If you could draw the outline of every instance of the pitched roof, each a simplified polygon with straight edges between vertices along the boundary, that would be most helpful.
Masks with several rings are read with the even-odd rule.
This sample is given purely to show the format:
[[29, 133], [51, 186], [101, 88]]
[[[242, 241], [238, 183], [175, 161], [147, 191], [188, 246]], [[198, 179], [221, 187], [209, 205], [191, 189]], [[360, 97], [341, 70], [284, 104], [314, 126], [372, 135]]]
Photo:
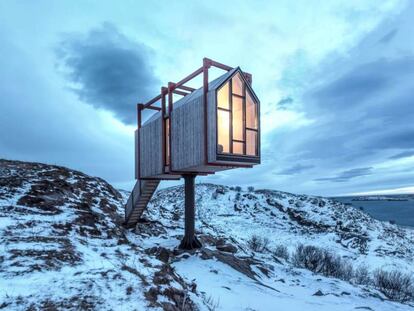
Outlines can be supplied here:
[[[235, 67], [212, 81], [208, 85], [208, 91], [215, 91], [225, 83], [229, 79], [238, 72], [240, 72], [242, 78], [249, 90], [258, 102], [257, 96], [248, 82], [246, 80], [240, 68], [241, 67]], [[203, 96], [203, 87], [200, 87], [188, 95], [187, 95], [173, 103], [174, 107], [179, 107], [192, 100], [198, 97]], [[144, 122], [144, 124], [154, 120], [160, 116], [161, 112], [157, 112], [152, 115], [148, 120]]]

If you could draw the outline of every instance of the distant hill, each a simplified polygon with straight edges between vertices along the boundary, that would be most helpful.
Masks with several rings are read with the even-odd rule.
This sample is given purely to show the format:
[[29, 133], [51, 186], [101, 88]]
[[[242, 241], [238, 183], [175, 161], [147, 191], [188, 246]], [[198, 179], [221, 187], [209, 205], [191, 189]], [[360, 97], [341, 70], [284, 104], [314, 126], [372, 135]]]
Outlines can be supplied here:
[[[183, 187], [175, 187], [159, 190], [150, 203], [144, 217], [135, 229], [128, 230], [122, 227], [123, 205], [129, 192], [116, 190], [104, 180], [65, 168], [37, 163], [0, 160], [0, 310], [146, 310], [274, 310], [276, 305], [280, 310], [412, 310], [413, 302], [406, 298], [405, 303], [393, 302], [373, 284], [361, 284], [351, 272], [365, 265], [370, 276], [375, 269], [396, 270], [413, 275], [414, 231], [376, 220], [354, 208], [326, 198], [298, 195], [270, 190], [246, 190], [213, 184], [198, 184], [196, 191], [196, 227], [204, 248], [187, 253], [176, 249], [183, 235]], [[316, 261], [315, 269], [298, 261], [298, 245], [324, 250], [350, 265], [349, 276], [328, 274], [323, 261]]]

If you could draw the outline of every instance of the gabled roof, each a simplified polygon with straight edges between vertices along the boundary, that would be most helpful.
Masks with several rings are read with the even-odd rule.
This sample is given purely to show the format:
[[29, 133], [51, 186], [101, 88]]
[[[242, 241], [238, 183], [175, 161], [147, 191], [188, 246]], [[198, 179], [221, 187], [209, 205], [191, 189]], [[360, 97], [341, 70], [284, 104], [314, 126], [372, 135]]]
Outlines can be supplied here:
[[[238, 72], [239, 72], [242, 79], [248, 89], [257, 102], [259, 102], [258, 98], [251, 86], [246, 80], [240, 68], [241, 67], [236, 67], [220, 76], [208, 84], [208, 91], [215, 91], [222, 86], [225, 82], [229, 80]], [[203, 96], [203, 87], [201, 87], [186, 96], [173, 103], [174, 107], [179, 107], [192, 100], [198, 97]], [[151, 121], [157, 119], [160, 114], [160, 112], [156, 113], [154, 115], [149, 118], [144, 124]]]

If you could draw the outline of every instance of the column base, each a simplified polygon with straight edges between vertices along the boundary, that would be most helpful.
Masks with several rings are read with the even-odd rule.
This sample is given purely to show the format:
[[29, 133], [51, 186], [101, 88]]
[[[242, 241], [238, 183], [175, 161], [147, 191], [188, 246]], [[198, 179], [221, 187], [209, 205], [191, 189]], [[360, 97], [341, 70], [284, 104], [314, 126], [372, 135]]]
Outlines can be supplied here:
[[191, 237], [185, 236], [184, 237], [179, 246], [180, 249], [189, 250], [197, 249], [202, 247], [202, 245], [201, 243], [196, 236]]

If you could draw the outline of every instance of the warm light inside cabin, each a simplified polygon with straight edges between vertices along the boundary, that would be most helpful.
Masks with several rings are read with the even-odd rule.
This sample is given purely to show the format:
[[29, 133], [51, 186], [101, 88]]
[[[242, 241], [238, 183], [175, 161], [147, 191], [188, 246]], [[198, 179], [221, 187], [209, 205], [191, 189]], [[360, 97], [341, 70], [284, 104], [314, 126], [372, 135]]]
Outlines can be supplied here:
[[217, 153], [253, 156], [258, 156], [258, 105], [248, 88], [245, 84], [239, 73], [236, 73], [231, 80], [225, 83], [217, 92]]
[[219, 147], [218, 152], [221, 153], [229, 153], [230, 151], [230, 144], [229, 146], [230, 138], [230, 113], [227, 111], [222, 110], [218, 110], [218, 118], [217, 116], [218, 122], [218, 145]]

